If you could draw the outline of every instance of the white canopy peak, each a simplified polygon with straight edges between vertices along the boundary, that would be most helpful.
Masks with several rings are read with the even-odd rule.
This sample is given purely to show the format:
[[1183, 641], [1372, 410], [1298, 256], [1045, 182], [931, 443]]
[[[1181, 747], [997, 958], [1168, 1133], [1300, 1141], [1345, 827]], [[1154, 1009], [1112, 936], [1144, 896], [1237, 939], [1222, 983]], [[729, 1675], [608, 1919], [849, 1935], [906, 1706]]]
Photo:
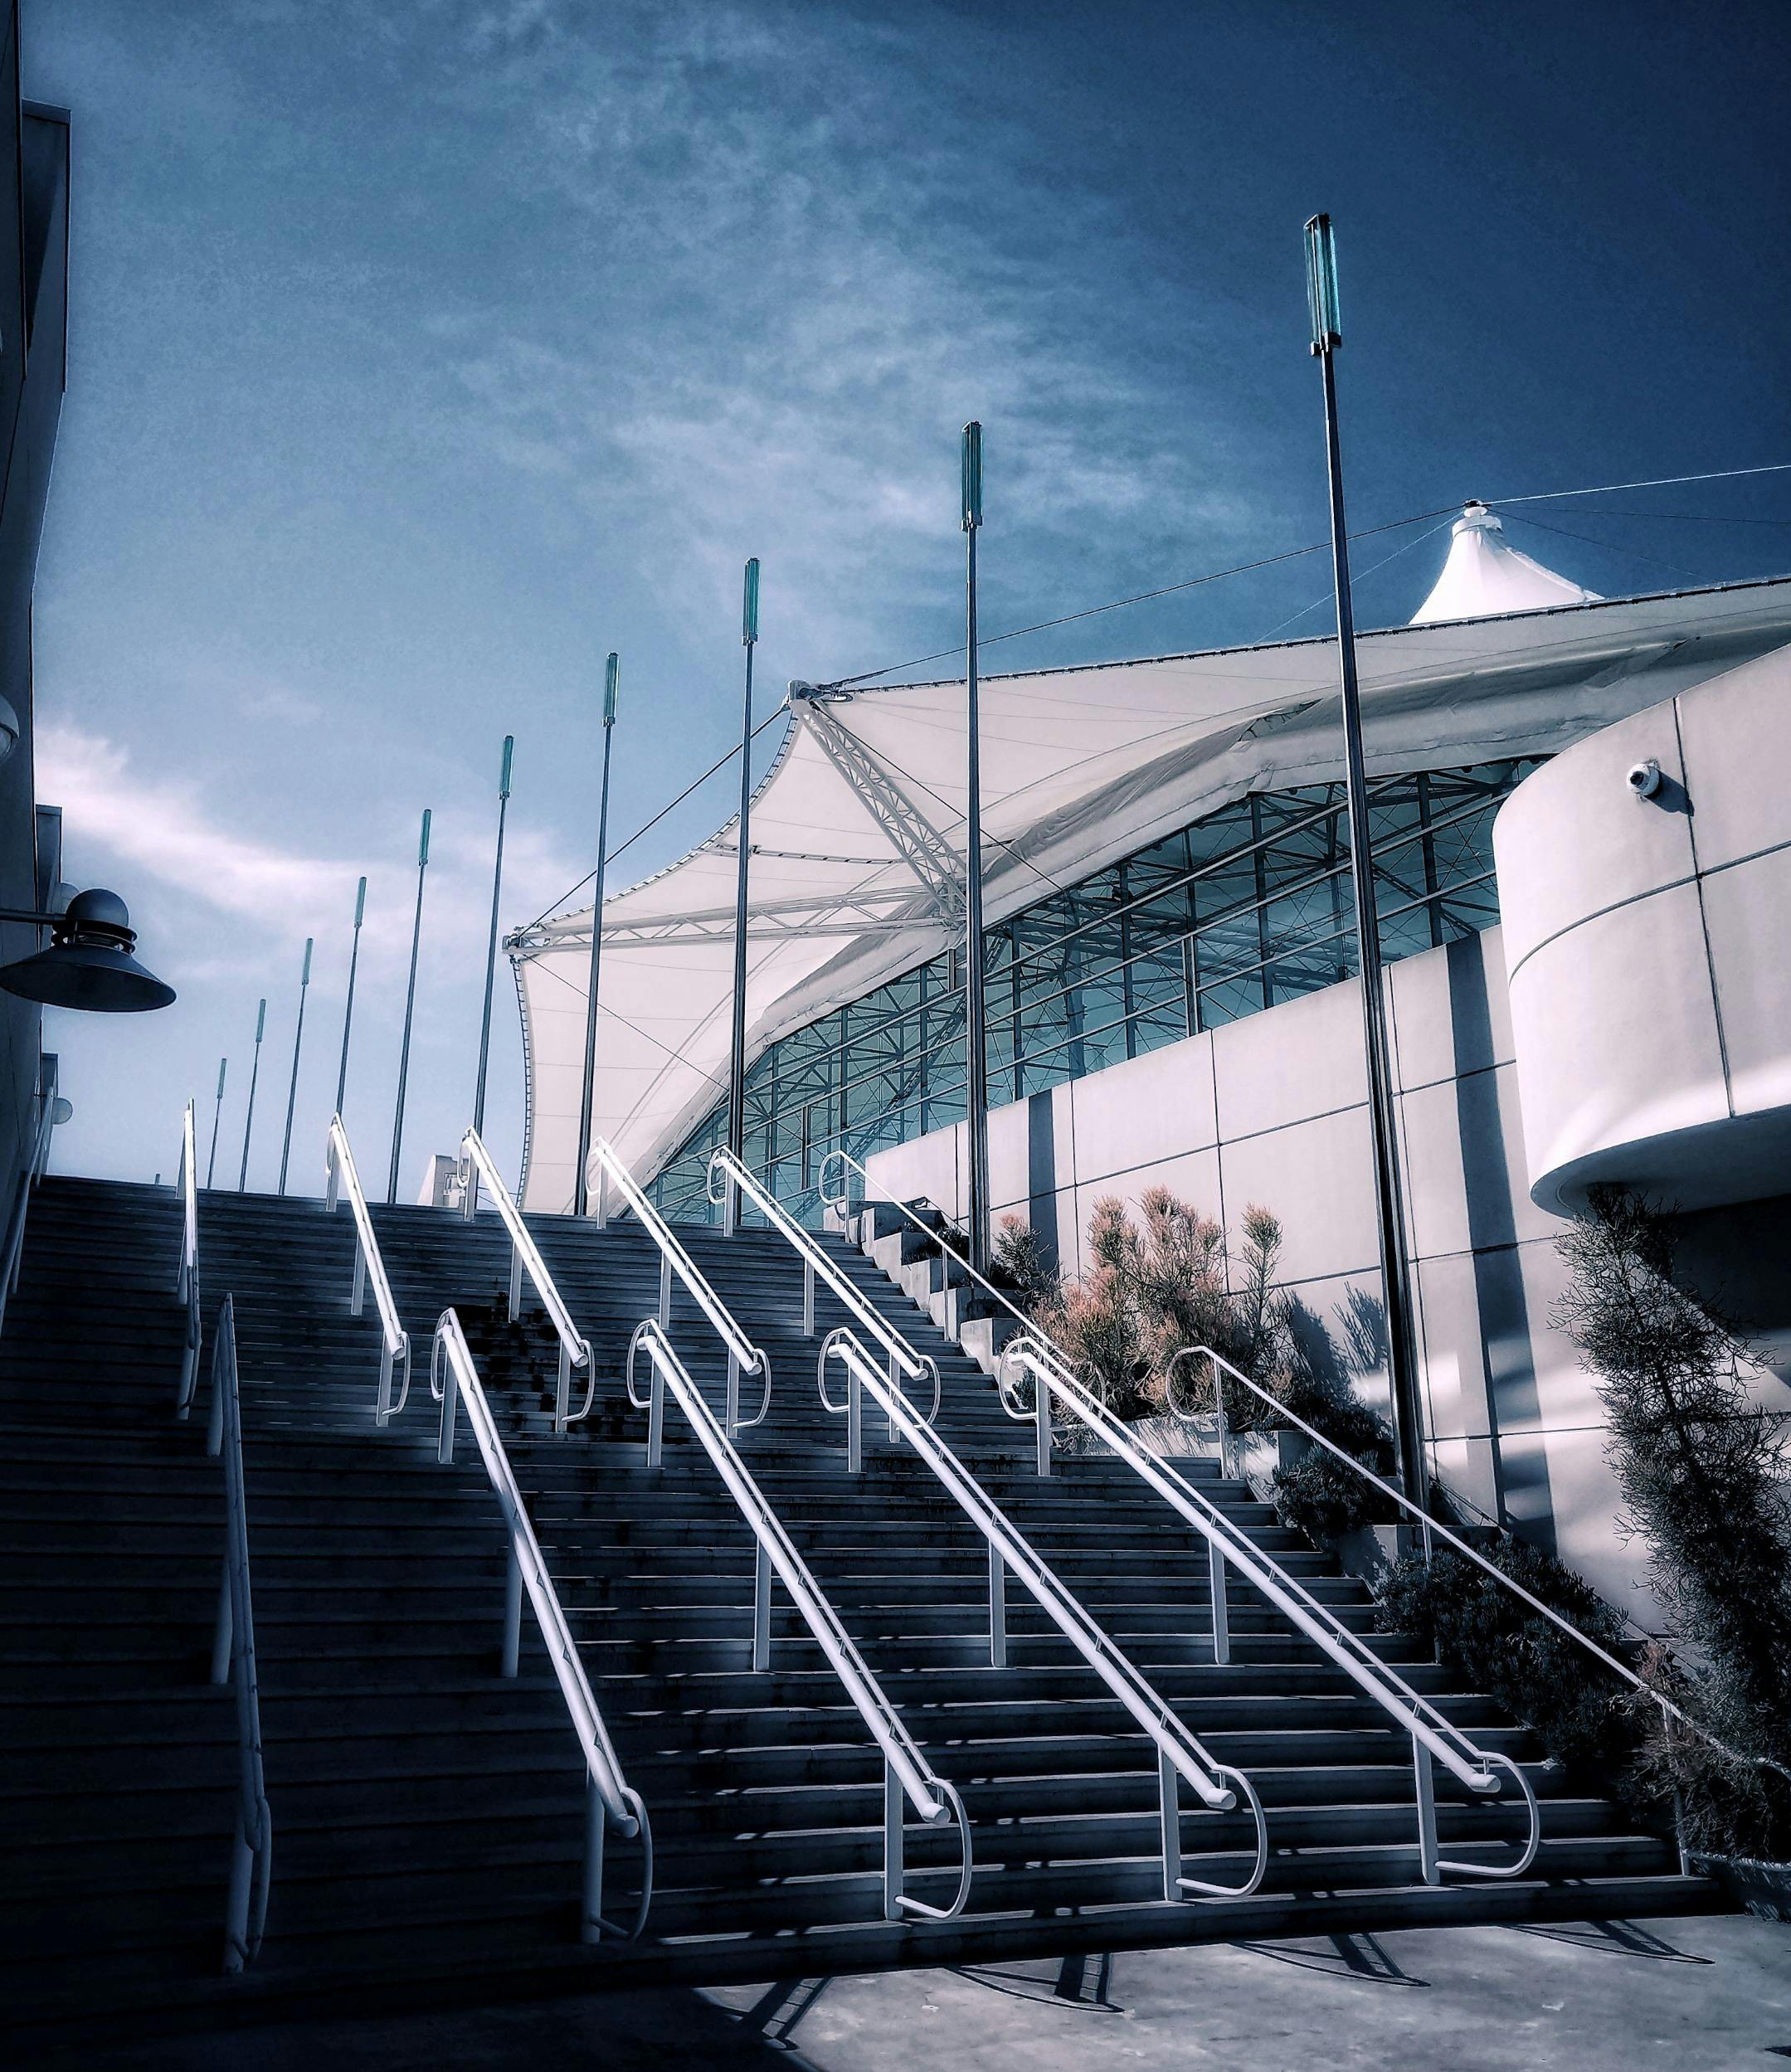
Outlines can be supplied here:
[[1470, 500], [1453, 527], [1450, 551], [1437, 582], [1409, 623], [1415, 625], [1599, 601], [1596, 594], [1547, 568], [1506, 541], [1501, 519], [1479, 500]]

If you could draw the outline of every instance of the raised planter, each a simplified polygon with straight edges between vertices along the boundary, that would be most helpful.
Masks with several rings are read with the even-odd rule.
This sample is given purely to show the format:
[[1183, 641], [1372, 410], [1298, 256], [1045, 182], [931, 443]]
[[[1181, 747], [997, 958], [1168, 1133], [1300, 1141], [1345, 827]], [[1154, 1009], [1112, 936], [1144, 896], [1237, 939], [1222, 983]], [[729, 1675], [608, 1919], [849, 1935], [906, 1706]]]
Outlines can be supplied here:
[[1716, 1880], [1752, 1914], [1775, 1921], [1791, 1924], [1791, 1864], [1693, 1852], [1689, 1859], [1694, 1870]]

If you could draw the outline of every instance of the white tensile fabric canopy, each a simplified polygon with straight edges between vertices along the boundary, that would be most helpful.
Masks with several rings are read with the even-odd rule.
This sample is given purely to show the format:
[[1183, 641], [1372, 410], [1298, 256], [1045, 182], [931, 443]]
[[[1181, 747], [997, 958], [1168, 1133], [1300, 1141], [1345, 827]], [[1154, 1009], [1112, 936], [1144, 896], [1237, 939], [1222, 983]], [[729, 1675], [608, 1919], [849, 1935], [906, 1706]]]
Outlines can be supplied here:
[[1501, 520], [1481, 503], [1471, 502], [1453, 527], [1451, 548], [1436, 584], [1410, 622], [1414, 625], [1598, 601], [1598, 595], [1560, 576], [1511, 546], [1504, 537]]
[[[1336, 643], [1328, 639], [984, 679], [981, 708], [986, 916], [991, 923], [1248, 792], [1331, 780], [1341, 775]], [[848, 691], [792, 686], [788, 734], [752, 805], [747, 997], [748, 1062], [774, 1040], [927, 960], [961, 937], [966, 744], [963, 683], [956, 681]], [[1712, 672], [1791, 640], [1791, 579], [1412, 626], [1358, 637], [1370, 771], [1441, 768], [1549, 751]], [[737, 846], [733, 821], [680, 862], [605, 902], [594, 1127], [646, 1182], [725, 1094], [729, 1053]], [[528, 1101], [524, 1202], [528, 1209], [563, 1213], [573, 1199], [591, 916], [589, 907], [546, 919], [509, 937], [523, 1009]]]

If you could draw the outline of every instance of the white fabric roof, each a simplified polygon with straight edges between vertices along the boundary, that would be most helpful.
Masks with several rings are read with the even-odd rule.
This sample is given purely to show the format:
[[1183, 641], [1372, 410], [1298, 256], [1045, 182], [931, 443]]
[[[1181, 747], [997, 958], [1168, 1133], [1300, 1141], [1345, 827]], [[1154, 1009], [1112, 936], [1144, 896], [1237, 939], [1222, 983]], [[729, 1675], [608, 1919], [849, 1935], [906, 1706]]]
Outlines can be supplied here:
[[[1327, 639], [985, 679], [982, 700], [986, 897], [991, 922], [1247, 792], [1329, 780], [1341, 775], [1335, 641]], [[961, 854], [965, 809], [963, 686], [957, 681], [847, 691], [792, 686], [790, 732], [753, 804], [747, 1000], [748, 1060], [779, 1037], [937, 953], [961, 936]], [[1358, 637], [1370, 771], [1442, 767], [1555, 749], [1703, 675], [1791, 640], [1791, 578], [1710, 590], [1420, 625]], [[736, 849], [732, 821], [679, 863], [606, 901], [594, 1126], [646, 1181], [724, 1093], [728, 1065]], [[591, 915], [588, 908], [545, 920], [509, 939], [518, 978], [529, 1081], [525, 1206], [563, 1212], [572, 1197]]]
[[1541, 565], [1505, 541], [1501, 520], [1478, 502], [1470, 502], [1453, 527], [1451, 548], [1437, 583], [1410, 622], [1414, 625], [1597, 601], [1598, 596]]

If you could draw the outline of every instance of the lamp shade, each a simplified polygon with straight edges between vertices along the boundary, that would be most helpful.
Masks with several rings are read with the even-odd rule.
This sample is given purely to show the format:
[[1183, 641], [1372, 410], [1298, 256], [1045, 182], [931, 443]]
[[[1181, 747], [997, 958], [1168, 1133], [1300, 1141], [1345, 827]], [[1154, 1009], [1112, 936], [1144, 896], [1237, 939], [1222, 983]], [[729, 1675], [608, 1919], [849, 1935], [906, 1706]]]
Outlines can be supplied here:
[[0, 987], [18, 996], [50, 1004], [105, 1013], [143, 1012], [163, 1007], [175, 1000], [174, 990], [145, 970], [134, 957], [135, 936], [124, 902], [112, 892], [95, 888], [76, 894], [52, 925], [51, 946], [0, 968]]

